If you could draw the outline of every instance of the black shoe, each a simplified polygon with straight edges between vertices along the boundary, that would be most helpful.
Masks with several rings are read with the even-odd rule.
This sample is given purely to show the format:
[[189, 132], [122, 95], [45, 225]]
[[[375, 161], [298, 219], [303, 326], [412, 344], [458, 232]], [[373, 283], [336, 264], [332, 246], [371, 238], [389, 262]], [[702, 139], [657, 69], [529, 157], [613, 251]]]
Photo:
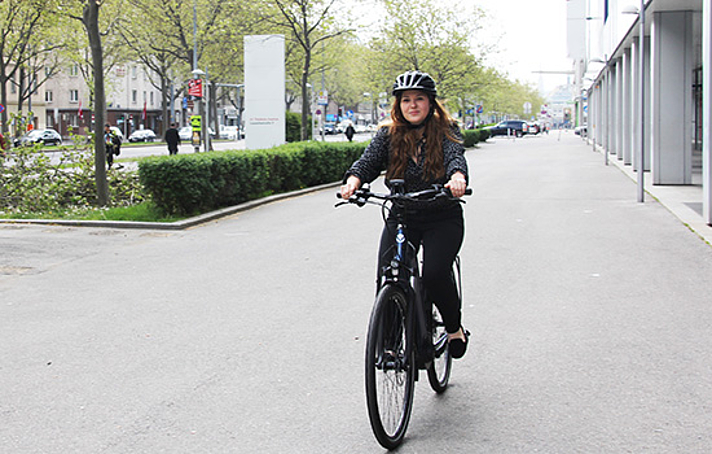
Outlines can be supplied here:
[[469, 341], [470, 332], [462, 327], [461, 328], [465, 336], [465, 340], [457, 338], [449, 340], [449, 349], [451, 357], [455, 359], [459, 359], [463, 357], [466, 352]]

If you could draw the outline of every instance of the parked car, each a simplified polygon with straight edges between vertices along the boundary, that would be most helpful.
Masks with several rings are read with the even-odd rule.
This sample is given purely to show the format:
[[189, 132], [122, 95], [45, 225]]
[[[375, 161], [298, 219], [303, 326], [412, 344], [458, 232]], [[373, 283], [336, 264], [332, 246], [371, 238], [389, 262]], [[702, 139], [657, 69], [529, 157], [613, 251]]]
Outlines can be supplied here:
[[128, 138], [129, 142], [153, 142], [156, 138], [156, 134], [152, 130], [148, 129], [141, 129], [133, 132]]
[[27, 146], [40, 143], [44, 145], [62, 145], [62, 138], [60, 134], [53, 129], [36, 129], [29, 132], [21, 137], [14, 140], [14, 146]]
[[587, 135], [587, 124], [583, 124], [578, 126], [574, 129], [574, 134], [579, 135], [582, 137], [586, 137]]
[[[178, 132], [180, 140], [183, 141], [191, 141], [192, 139], [192, 127], [190, 126], [185, 126], [180, 128]], [[212, 128], [208, 128], [209, 134], [210, 134], [212, 138], [216, 138], [216, 136], [215, 132]]]
[[538, 122], [529, 122], [528, 125], [528, 134], [531, 134], [535, 135], [541, 132], [541, 128]]
[[490, 136], [507, 135], [514, 135], [517, 137], [521, 137], [525, 135], [529, 132], [529, 127], [527, 122], [523, 120], [505, 120], [496, 125], [482, 128], [490, 132]]
[[189, 126], [185, 126], [180, 128], [178, 132], [180, 140], [183, 141], [190, 141], [192, 136], [192, 128]]
[[237, 140], [238, 136], [238, 127], [230, 125], [221, 125], [220, 128], [219, 138], [227, 140]]
[[327, 135], [332, 135], [337, 134], [337, 129], [335, 124], [333, 123], [325, 123], [323, 127], [324, 129], [324, 134]]

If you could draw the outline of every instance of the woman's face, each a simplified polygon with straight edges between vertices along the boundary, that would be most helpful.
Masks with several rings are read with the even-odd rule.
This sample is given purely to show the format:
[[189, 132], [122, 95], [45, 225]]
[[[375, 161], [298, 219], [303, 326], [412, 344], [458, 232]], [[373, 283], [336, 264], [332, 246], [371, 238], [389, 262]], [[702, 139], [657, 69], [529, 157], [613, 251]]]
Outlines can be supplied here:
[[425, 92], [418, 90], [408, 90], [403, 92], [400, 101], [400, 108], [406, 120], [412, 124], [418, 125], [424, 121], [428, 115], [430, 110], [430, 98]]

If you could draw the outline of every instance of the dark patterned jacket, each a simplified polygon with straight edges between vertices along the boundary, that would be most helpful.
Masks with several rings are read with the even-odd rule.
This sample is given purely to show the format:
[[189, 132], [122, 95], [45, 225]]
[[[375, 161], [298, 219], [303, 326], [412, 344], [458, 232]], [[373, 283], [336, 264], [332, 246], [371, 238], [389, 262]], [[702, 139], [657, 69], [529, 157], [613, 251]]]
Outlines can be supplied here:
[[[430, 188], [434, 184], [445, 184], [456, 171], [462, 172], [469, 181], [467, 161], [464, 156], [464, 148], [462, 144], [450, 140], [444, 135], [443, 145], [445, 176], [435, 179], [426, 180], [424, 174], [424, 148], [421, 144], [419, 148], [417, 163], [409, 158], [404, 176], [406, 192], [413, 192]], [[344, 183], [350, 174], [358, 177], [362, 183], [372, 183], [388, 166], [390, 155], [390, 135], [387, 127], [381, 127], [365, 150], [363, 154], [350, 168], [344, 176]], [[439, 211], [447, 208], [460, 207], [457, 202], [440, 200], [436, 203], [427, 205], [421, 204], [413, 208], [430, 211]], [[457, 126], [453, 126], [452, 133], [458, 140], [462, 140], [462, 134]]]

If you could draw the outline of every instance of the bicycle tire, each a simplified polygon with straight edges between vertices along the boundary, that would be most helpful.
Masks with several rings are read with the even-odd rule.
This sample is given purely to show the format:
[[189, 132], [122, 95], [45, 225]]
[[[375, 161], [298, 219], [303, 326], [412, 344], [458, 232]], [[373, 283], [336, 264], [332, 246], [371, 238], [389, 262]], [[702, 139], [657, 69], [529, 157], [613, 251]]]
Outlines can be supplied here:
[[431, 325], [432, 338], [435, 355], [430, 365], [427, 369], [427, 375], [431, 387], [436, 393], [440, 394], [444, 393], [447, 388], [452, 368], [452, 358], [450, 354], [447, 339], [447, 332], [439, 312], [433, 304]]
[[393, 285], [386, 285], [379, 292], [371, 314], [367, 337], [367, 343], [365, 360], [366, 374], [366, 393], [369, 418], [374, 435], [380, 444], [387, 449], [392, 449], [400, 445], [405, 435], [412, 411], [415, 379], [417, 373], [414, 350], [408, 343], [411, 337], [407, 330], [407, 298], [401, 289]]

